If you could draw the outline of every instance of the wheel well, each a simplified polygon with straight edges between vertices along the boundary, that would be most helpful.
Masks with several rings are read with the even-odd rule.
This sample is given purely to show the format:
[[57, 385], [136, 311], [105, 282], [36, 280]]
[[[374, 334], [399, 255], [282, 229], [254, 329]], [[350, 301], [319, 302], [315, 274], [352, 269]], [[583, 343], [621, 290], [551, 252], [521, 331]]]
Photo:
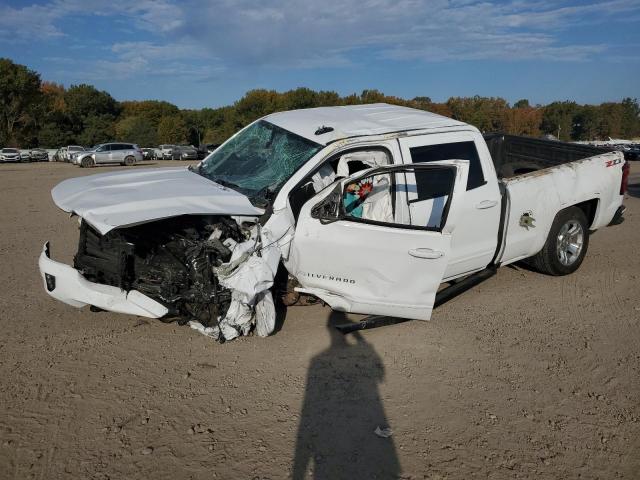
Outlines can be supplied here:
[[585, 214], [587, 218], [589, 227], [592, 225], [595, 219], [595, 215], [597, 210], [599, 200], [596, 198], [576, 204], [573, 206], [580, 208]]

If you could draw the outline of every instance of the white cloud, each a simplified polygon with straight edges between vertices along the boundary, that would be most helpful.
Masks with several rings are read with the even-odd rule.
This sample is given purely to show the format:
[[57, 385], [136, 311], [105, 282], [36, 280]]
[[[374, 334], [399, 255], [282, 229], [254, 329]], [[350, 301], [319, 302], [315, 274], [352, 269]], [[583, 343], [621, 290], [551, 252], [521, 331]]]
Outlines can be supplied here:
[[343, 65], [355, 60], [364, 47], [371, 57], [428, 61], [481, 59], [514, 60], [534, 59], [553, 60], [582, 60], [592, 58], [606, 50], [606, 44], [574, 44], [562, 40], [562, 32], [571, 26], [608, 21], [640, 12], [640, 0], [615, 0], [574, 5], [559, 1], [513, 1], [505, 3], [465, 0], [326, 0], [322, 2], [300, 2], [296, 0], [276, 0], [267, 6], [255, 0], [223, 1], [212, 3], [193, 0], [189, 4], [188, 11], [199, 12], [174, 33], [190, 38], [214, 52], [226, 62], [252, 65], [303, 66], [307, 59], [327, 59], [322, 65], [331, 65], [334, 58], [340, 59]]
[[33, 38], [46, 38], [59, 37], [63, 35], [62, 31], [56, 26], [56, 22], [64, 15], [60, 12], [57, 12], [49, 7], [36, 5], [20, 8], [16, 8], [6, 5], [0, 5], [0, 38], [4, 41], [19, 40], [23, 41]]
[[167, 77], [200, 81], [216, 77], [223, 73], [225, 69], [215, 57], [205, 54], [199, 46], [185, 43], [179, 43], [168, 45], [160, 45], [145, 41], [115, 43], [102, 57], [89, 59], [80, 58], [46, 57], [45, 60], [58, 66], [56, 77], [75, 83], [85, 81], [122, 80], [138, 78]]
[[59, 25], [64, 19], [75, 15], [125, 18], [140, 35], [141, 41], [117, 43], [110, 48], [110, 58], [101, 59], [102, 67], [119, 75], [155, 68], [159, 62], [170, 61], [177, 65], [192, 65], [201, 72], [219, 70], [221, 65], [263, 66], [305, 68], [349, 65], [360, 61], [362, 52], [366, 53], [368, 62], [383, 59], [423, 61], [462, 60], [584, 60], [596, 57], [609, 49], [606, 45], [596, 42], [578, 44], [565, 41], [563, 33], [568, 28], [636, 17], [640, 12], [640, 0], [590, 0], [579, 4], [568, 0], [513, 0], [506, 2], [483, 0], [326, 0], [319, 2], [292, 0], [275, 0], [268, 3], [256, 0], [188, 0], [184, 1], [156, 0], [55, 0], [47, 4], [20, 8], [0, 7], [0, 39], [51, 39], [65, 35]]

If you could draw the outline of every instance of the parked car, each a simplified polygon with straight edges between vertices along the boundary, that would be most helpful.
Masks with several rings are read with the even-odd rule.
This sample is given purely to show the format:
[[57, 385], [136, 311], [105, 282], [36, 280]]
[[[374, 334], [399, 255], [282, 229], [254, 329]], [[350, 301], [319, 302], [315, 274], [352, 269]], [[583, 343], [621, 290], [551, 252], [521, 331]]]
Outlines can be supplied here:
[[142, 148], [143, 158], [145, 160], [151, 160], [155, 159], [155, 149], [153, 148]]
[[176, 160], [198, 160], [198, 153], [195, 147], [190, 145], [188, 146], [181, 145], [183, 146], [176, 146], [173, 151], [173, 158]]
[[35, 162], [42, 161], [49, 161], [49, 155], [47, 151], [43, 149], [40, 148], [30, 149], [30, 160]]
[[3, 148], [0, 152], [0, 162], [17, 162], [21, 161], [21, 156], [19, 150], [14, 148]]
[[205, 158], [217, 148], [219, 147], [219, 144], [203, 144], [205, 145], [201, 145], [198, 149], [198, 158], [199, 160], [203, 160]]
[[129, 143], [114, 143], [97, 144], [92, 150], [83, 152], [75, 157], [75, 162], [82, 167], [93, 167], [100, 164], [109, 164], [118, 163], [127, 166], [131, 166], [143, 160], [143, 155], [142, 151], [137, 145]]
[[592, 231], [622, 221], [629, 166], [620, 152], [603, 152], [593, 147], [500, 134], [483, 134], [471, 125], [428, 112], [383, 104], [329, 107], [275, 113], [259, 119], [225, 142], [203, 162], [193, 167], [110, 173], [64, 180], [51, 191], [56, 206], [81, 218], [79, 249], [72, 267], [52, 260], [47, 242], [38, 262], [47, 294], [77, 308], [90, 304], [102, 309], [156, 318], [167, 317], [198, 321], [208, 335], [227, 341], [254, 328], [259, 335], [272, 330], [275, 316], [270, 289], [280, 264], [286, 268], [297, 292], [316, 296], [338, 311], [374, 315], [356, 326], [367, 328], [394, 318], [429, 320], [435, 306], [496, 273], [497, 268], [523, 260], [548, 275], [566, 275], [576, 271], [586, 255]]
[[73, 155], [77, 153], [81, 153], [85, 151], [85, 148], [81, 146], [75, 145], [70, 145], [66, 147], [65, 148], [63, 154], [63, 161], [68, 162], [72, 162], [73, 156]]
[[158, 147], [160, 152], [158, 160], [159, 159], [170, 160], [174, 158], [174, 151], [177, 147], [174, 145], [163, 144]]
[[65, 151], [66, 147], [62, 147], [58, 149], [54, 155], [54, 161], [59, 162], [65, 161], [64, 160]]

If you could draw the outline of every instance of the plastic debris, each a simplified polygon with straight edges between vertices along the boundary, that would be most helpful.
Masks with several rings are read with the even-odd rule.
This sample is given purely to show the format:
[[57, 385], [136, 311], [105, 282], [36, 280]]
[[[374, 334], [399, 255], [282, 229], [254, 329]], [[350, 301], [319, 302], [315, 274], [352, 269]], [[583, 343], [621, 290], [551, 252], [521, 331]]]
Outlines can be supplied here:
[[388, 438], [392, 436], [393, 432], [391, 428], [387, 427], [386, 428], [382, 428], [379, 426], [377, 426], [374, 432], [378, 437], [384, 438]]

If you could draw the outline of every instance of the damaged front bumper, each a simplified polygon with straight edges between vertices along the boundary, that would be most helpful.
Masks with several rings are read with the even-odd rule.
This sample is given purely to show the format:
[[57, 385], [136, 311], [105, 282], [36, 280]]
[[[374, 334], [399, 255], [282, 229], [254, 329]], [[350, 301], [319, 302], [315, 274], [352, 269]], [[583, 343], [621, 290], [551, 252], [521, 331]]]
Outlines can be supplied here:
[[85, 279], [79, 271], [70, 266], [55, 261], [50, 258], [49, 242], [46, 242], [39, 258], [39, 266], [45, 289], [50, 296], [67, 304], [79, 308], [90, 305], [104, 310], [153, 318], [159, 318], [165, 316], [168, 312], [167, 308], [149, 297], [135, 290], [126, 291], [117, 287], [94, 283]]

